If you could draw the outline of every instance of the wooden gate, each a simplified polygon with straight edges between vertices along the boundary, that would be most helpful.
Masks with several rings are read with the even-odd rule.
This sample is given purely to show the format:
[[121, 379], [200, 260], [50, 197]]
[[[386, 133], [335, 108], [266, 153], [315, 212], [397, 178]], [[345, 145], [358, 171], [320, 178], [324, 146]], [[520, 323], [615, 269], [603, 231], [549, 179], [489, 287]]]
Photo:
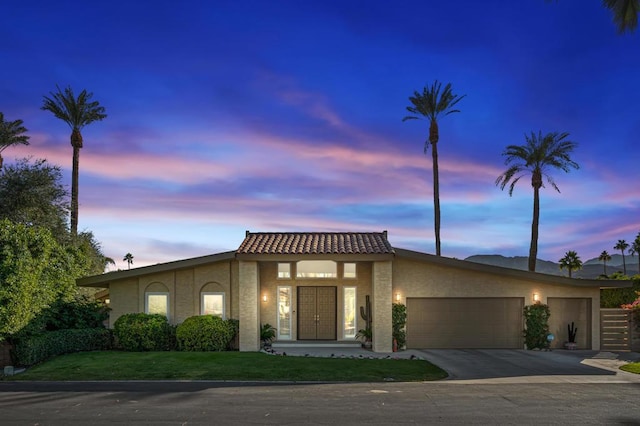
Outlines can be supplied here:
[[631, 324], [630, 311], [622, 309], [617, 309], [613, 308], [609, 309], [600, 309], [601, 350], [606, 351], [627, 351], [631, 350]]

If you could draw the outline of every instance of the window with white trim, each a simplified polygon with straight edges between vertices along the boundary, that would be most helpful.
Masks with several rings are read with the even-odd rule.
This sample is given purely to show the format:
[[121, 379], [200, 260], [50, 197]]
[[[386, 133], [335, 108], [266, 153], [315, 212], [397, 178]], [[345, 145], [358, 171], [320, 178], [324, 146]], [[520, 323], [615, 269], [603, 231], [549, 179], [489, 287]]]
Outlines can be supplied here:
[[292, 337], [291, 331], [292, 317], [291, 307], [292, 293], [292, 286], [278, 286], [277, 290], [278, 298], [277, 302], [278, 306], [277, 319], [277, 324], [278, 340], [290, 340]]
[[278, 263], [278, 278], [281, 279], [290, 279], [291, 277], [291, 264], [289, 263]]
[[145, 295], [145, 313], [150, 314], [160, 314], [169, 317], [169, 292], [146, 292]]
[[356, 263], [344, 263], [343, 266], [343, 278], [356, 278]]
[[356, 334], [357, 309], [356, 304], [356, 287], [343, 287], [343, 304], [344, 308], [343, 315], [343, 334], [345, 339], [355, 338]]
[[296, 278], [337, 278], [337, 264], [335, 261], [321, 260], [312, 260], [308, 261], [301, 261], [297, 262], [296, 271]]
[[202, 292], [201, 295], [201, 315], [212, 315], [221, 317], [222, 319], [226, 319], [225, 310], [225, 294], [221, 292]]

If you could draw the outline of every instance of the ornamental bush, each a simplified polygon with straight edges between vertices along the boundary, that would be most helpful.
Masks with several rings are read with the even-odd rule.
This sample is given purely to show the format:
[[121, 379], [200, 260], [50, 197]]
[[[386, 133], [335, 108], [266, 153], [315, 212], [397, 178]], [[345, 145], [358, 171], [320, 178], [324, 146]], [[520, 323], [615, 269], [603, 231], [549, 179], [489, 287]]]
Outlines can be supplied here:
[[393, 337], [396, 341], [398, 350], [404, 347], [406, 343], [406, 333], [405, 328], [407, 315], [406, 312], [406, 305], [399, 303], [394, 303], [392, 306], [392, 333]]
[[536, 303], [538, 304], [529, 305], [524, 307], [524, 312], [526, 328], [524, 332], [525, 341], [527, 349], [544, 349], [548, 348], [549, 342], [547, 339], [549, 332], [548, 320], [550, 316], [550, 310], [547, 304]]
[[16, 365], [28, 366], [36, 364], [58, 355], [75, 352], [101, 350], [109, 350], [112, 346], [112, 336], [109, 330], [102, 328], [96, 328], [92, 329], [66, 329], [25, 336], [20, 338], [16, 339], [14, 353], [15, 361]]
[[621, 308], [628, 310], [630, 310], [633, 318], [633, 323], [635, 324], [636, 328], [640, 330], [640, 291], [636, 291], [637, 298], [631, 303], [621, 305]]
[[170, 350], [175, 348], [175, 328], [169, 324], [167, 319], [164, 315], [156, 314], [132, 313], [123, 315], [117, 319], [114, 325], [114, 333], [116, 340], [117, 347], [127, 351], [157, 351]]
[[626, 288], [606, 288], [600, 290], [601, 296], [600, 308], [618, 308], [622, 305], [632, 303], [636, 297], [636, 293], [640, 290], [640, 278], [634, 278], [632, 287]]
[[219, 317], [210, 315], [188, 317], [184, 322], [177, 326], [176, 333], [176, 338], [178, 349], [184, 351], [223, 351], [228, 349], [236, 331], [234, 322], [224, 320]]

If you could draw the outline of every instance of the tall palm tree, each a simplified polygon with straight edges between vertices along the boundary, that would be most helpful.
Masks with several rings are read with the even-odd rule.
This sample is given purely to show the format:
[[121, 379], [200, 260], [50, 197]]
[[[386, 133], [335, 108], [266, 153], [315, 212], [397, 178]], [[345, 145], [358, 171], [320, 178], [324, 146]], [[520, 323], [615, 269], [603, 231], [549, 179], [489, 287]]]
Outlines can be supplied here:
[[0, 111], [0, 170], [3, 165], [3, 158], [1, 154], [8, 147], [20, 144], [28, 145], [29, 137], [25, 134], [27, 130], [23, 125], [23, 120], [5, 121], [3, 113]]
[[604, 267], [604, 275], [606, 278], [607, 274], [607, 261], [609, 261], [611, 260], [611, 256], [606, 250], [602, 252], [599, 257], [598, 260], [603, 261]]
[[620, 250], [622, 255], [623, 263], [623, 272], [626, 276], [626, 270], [625, 251], [629, 246], [629, 244], [624, 240], [618, 240], [618, 241], [614, 247], [615, 250]]
[[566, 268], [568, 270], [569, 278], [573, 277], [572, 276], [572, 271], [578, 270], [582, 268], [582, 262], [576, 251], [567, 251], [564, 257], [559, 260], [559, 266], [561, 270]]
[[79, 158], [80, 150], [83, 146], [83, 141], [81, 130], [87, 125], [96, 121], [100, 121], [107, 117], [104, 107], [100, 106], [98, 101], [91, 101], [93, 94], [83, 90], [76, 98], [72, 89], [69, 85], [63, 92], [57, 85], [57, 92], [50, 92], [51, 97], [44, 96], [43, 104], [40, 109], [49, 111], [53, 113], [55, 117], [67, 123], [72, 130], [70, 141], [73, 148], [72, 177], [71, 202], [71, 233], [74, 238], [77, 234], [78, 220], [78, 197], [79, 175]]
[[638, 22], [638, 15], [640, 11], [640, 0], [603, 0], [602, 4], [613, 13], [613, 20], [618, 30], [621, 34], [627, 31], [632, 32], [637, 28]]
[[501, 155], [506, 156], [505, 164], [511, 164], [507, 170], [496, 179], [495, 183], [503, 190], [510, 182], [509, 193], [510, 197], [518, 181], [526, 174], [531, 174], [531, 182], [534, 192], [533, 215], [528, 265], [529, 271], [535, 271], [537, 255], [537, 249], [539, 222], [539, 190], [544, 187], [543, 176], [546, 177], [547, 181], [556, 191], [561, 192], [548, 172], [550, 168], [559, 169], [569, 173], [570, 168], [578, 169], [579, 165], [569, 158], [577, 144], [565, 139], [570, 135], [566, 133], [549, 133], [543, 136], [541, 131], [537, 135], [533, 131], [530, 136], [525, 135], [526, 145], [508, 145]]
[[126, 261], [128, 265], [128, 269], [130, 269], [130, 268], [133, 263], [133, 258], [134, 258], [132, 254], [130, 253], [128, 253], [124, 256], [123, 261]]
[[427, 153], [429, 146], [432, 148], [433, 174], [434, 218], [434, 222], [436, 253], [437, 257], [441, 255], [440, 225], [439, 175], [438, 166], [438, 153], [437, 144], [439, 141], [439, 134], [438, 117], [441, 115], [447, 115], [461, 111], [453, 107], [467, 95], [458, 96], [452, 92], [451, 82], [447, 84], [441, 93], [442, 84], [436, 80], [430, 87], [425, 86], [422, 93], [415, 91], [413, 96], [409, 97], [412, 106], [405, 107], [412, 115], [403, 117], [403, 122], [408, 120], [419, 119], [424, 119], [428, 120], [430, 124], [429, 131], [429, 137], [425, 140], [424, 147], [424, 153]]

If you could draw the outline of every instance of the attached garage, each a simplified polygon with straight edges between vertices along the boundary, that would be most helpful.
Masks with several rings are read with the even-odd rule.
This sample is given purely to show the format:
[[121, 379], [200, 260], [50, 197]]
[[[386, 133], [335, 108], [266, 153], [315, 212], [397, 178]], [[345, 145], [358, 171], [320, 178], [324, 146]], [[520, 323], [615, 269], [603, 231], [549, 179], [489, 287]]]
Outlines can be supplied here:
[[568, 324], [573, 322], [577, 328], [576, 342], [579, 349], [590, 349], [592, 346], [592, 299], [586, 298], [549, 297], [547, 301], [550, 310], [549, 327], [551, 333], [554, 334], [555, 338], [552, 344], [552, 348], [562, 348], [568, 339]]
[[446, 348], [453, 349], [483, 349], [496, 348], [523, 349], [523, 316], [524, 298], [512, 297], [485, 297], [481, 298], [407, 298], [407, 348], [426, 349]]

